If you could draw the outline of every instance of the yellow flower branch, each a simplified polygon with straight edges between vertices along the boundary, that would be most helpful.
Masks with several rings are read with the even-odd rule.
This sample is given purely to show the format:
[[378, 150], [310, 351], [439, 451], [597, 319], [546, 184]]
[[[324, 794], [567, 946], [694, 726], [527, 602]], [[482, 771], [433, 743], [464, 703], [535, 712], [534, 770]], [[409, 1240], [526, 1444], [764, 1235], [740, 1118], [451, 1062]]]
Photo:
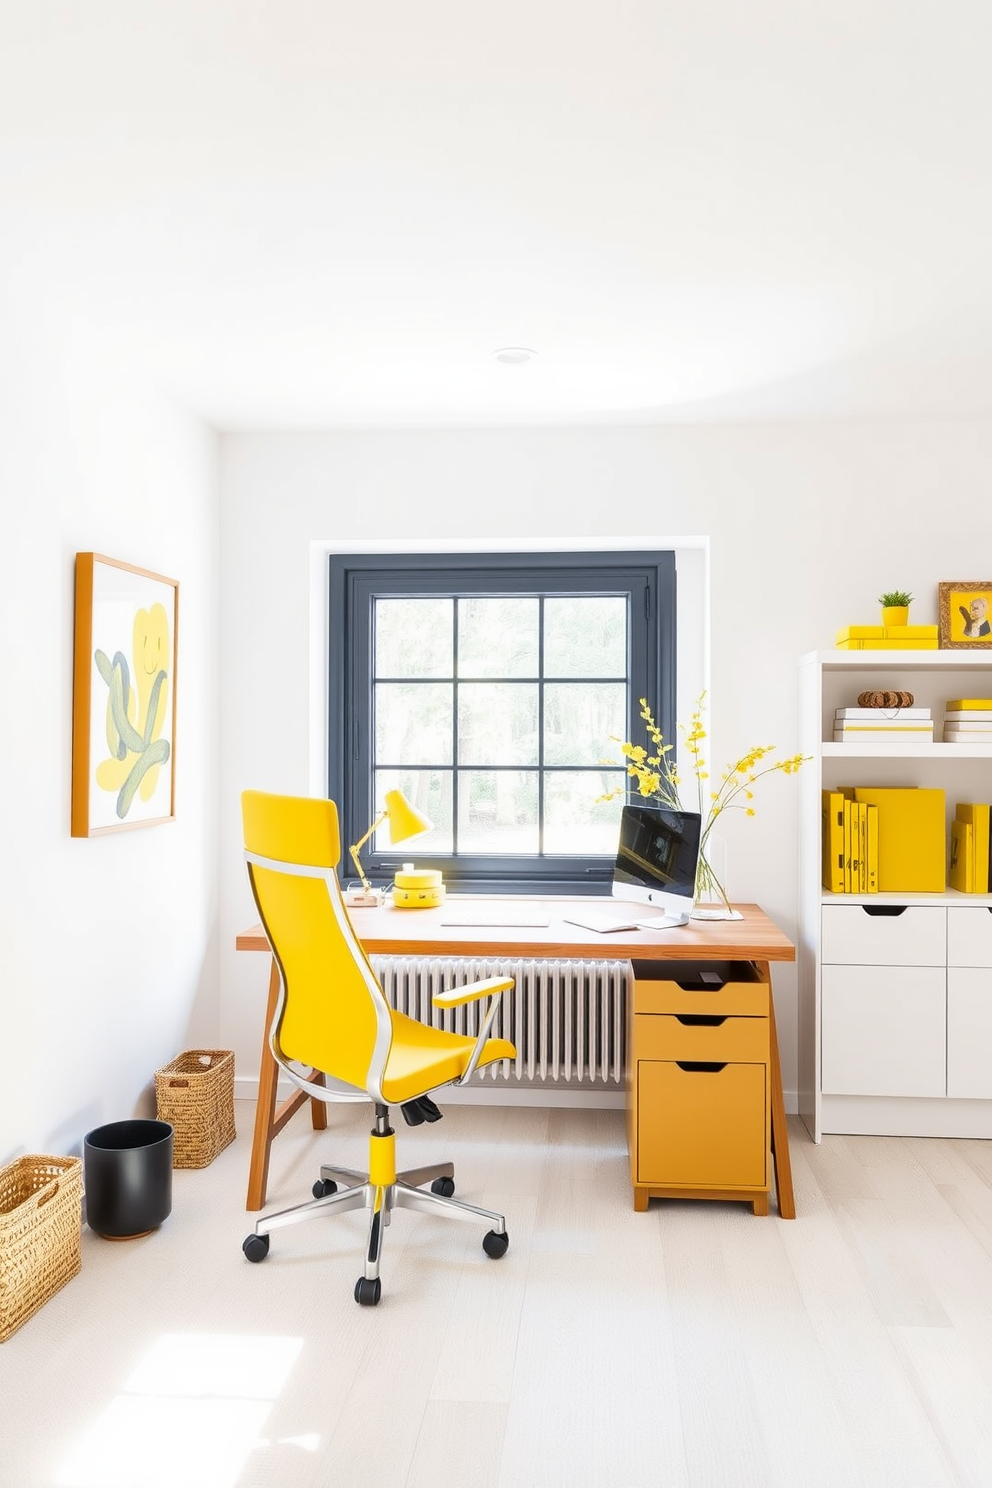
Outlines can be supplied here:
[[[706, 851], [712, 829], [718, 818], [729, 810], [739, 810], [754, 817], [753, 787], [759, 779], [774, 773], [795, 774], [809, 757], [799, 754], [764, 764], [776, 745], [756, 745], [724, 770], [716, 790], [709, 787], [710, 776], [702, 746], [708, 736], [702, 720], [705, 692], [698, 697], [688, 726], [678, 725], [696, 784], [699, 815], [702, 821], [697, 893], [705, 889], [716, 891], [729, 909], [726, 893], [713, 872]], [[626, 772], [640, 798], [655, 800], [667, 809], [684, 811], [680, 796], [680, 775], [672, 759], [673, 745], [665, 742], [647, 700], [640, 700], [640, 713], [652, 752], [643, 746], [618, 740], [626, 765]], [[631, 793], [631, 787], [623, 786], [597, 799], [607, 801]]]

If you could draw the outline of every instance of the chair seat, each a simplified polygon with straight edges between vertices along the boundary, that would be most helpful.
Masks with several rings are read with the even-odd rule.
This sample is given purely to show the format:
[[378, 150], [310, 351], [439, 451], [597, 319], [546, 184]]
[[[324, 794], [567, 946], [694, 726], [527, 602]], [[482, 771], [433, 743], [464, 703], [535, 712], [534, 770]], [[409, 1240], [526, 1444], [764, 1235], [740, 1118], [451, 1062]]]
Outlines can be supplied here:
[[[468, 1065], [476, 1045], [476, 1039], [427, 1026], [399, 1012], [392, 1010], [392, 1041], [382, 1081], [383, 1098], [390, 1104], [401, 1103], [461, 1077]], [[484, 1045], [478, 1068], [502, 1059], [516, 1057], [514, 1044], [502, 1038], [489, 1038]]]

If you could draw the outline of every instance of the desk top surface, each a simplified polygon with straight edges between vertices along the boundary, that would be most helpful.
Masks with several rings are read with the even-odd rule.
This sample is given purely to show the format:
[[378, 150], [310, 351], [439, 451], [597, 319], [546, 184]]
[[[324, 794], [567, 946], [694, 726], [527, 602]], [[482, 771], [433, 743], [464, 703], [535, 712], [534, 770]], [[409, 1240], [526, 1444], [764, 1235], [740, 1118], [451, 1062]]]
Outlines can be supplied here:
[[[374, 908], [350, 908], [349, 915], [367, 954], [535, 957], [591, 959], [658, 960], [728, 959], [784, 962], [795, 960], [795, 946], [756, 904], [736, 904], [743, 918], [734, 921], [694, 920], [685, 926], [661, 931], [642, 929], [600, 933], [565, 921], [567, 914], [595, 909], [616, 913], [623, 907], [607, 896], [574, 898], [451, 896], [443, 906], [430, 909], [398, 909], [389, 904]], [[445, 920], [474, 907], [482, 915], [495, 914], [502, 906], [509, 912], [531, 910], [548, 915], [548, 925], [445, 924]], [[243, 950], [267, 950], [269, 945], [260, 924], [237, 935], [236, 948]]]

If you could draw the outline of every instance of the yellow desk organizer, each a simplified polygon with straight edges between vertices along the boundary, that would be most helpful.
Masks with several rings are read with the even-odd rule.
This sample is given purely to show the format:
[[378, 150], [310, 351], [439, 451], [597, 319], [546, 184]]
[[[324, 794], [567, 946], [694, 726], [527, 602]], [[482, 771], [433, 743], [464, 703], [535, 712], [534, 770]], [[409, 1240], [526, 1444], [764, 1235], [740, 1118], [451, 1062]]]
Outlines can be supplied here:
[[440, 870], [415, 870], [413, 863], [406, 863], [394, 876], [393, 902], [395, 907], [407, 909], [437, 907], [445, 902], [445, 891]]

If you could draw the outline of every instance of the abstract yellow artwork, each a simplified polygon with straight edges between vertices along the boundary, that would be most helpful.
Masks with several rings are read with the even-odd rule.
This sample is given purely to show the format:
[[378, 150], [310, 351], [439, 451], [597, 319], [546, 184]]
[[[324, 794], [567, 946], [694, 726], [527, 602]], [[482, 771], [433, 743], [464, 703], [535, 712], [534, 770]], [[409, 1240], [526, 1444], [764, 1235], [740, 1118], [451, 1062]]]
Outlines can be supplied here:
[[165, 822], [175, 816], [175, 713], [178, 606], [178, 581], [95, 553], [76, 554], [71, 834], [82, 837]]

